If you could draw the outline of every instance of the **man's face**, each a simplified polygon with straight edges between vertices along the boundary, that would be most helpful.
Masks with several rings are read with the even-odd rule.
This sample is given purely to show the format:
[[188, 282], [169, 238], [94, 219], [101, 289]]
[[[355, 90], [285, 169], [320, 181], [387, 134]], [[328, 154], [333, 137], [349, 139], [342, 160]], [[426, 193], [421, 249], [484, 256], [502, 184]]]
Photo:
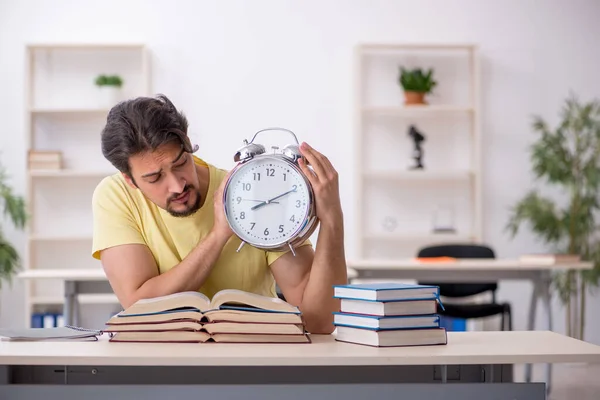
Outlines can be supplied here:
[[130, 157], [129, 162], [132, 176], [135, 183], [125, 174], [125, 178], [130, 185], [137, 186], [148, 199], [174, 216], [179, 217], [184, 217], [192, 214], [200, 208], [201, 200], [197, 171], [191, 154], [184, 151], [178, 143], [172, 142], [162, 146], [153, 152], [149, 151]]

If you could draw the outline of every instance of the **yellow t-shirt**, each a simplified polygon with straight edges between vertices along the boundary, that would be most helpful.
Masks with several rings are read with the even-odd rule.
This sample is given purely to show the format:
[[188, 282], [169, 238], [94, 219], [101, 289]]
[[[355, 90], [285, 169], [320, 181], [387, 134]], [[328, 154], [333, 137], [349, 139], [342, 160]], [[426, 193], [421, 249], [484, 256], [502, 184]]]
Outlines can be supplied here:
[[[130, 187], [120, 173], [104, 178], [95, 189], [93, 196], [93, 237], [92, 256], [100, 260], [100, 251], [112, 246], [137, 243], [147, 245], [154, 257], [160, 273], [165, 273], [184, 259], [190, 252], [210, 231], [213, 225], [213, 196], [227, 172], [205, 162], [194, 156], [195, 163], [209, 167], [210, 182], [204, 204], [195, 214], [187, 217], [174, 217], [146, 198], [141, 191]], [[269, 267], [274, 261], [287, 252], [271, 252], [258, 249], [246, 244], [239, 252], [235, 252], [242, 241], [233, 235], [223, 249], [221, 254], [204, 284], [199, 290], [210, 298], [219, 290], [233, 288], [269, 296], [276, 296], [274, 279]], [[309, 240], [302, 245], [311, 245]]]

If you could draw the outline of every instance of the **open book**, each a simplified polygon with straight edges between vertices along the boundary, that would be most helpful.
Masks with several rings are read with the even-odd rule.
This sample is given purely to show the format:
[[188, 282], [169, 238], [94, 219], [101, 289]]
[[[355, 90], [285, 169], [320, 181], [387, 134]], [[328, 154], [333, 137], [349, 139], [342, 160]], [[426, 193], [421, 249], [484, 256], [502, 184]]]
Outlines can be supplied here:
[[218, 292], [210, 299], [202, 293], [191, 291], [178, 293], [147, 299], [141, 299], [119, 314], [121, 317], [138, 315], [145, 315], [161, 313], [176, 310], [195, 310], [205, 314], [210, 311], [223, 310], [246, 310], [256, 312], [269, 312], [301, 314], [298, 308], [276, 297], [269, 297], [234, 289], [226, 289]]
[[183, 292], [155, 298], [140, 300], [108, 320], [104, 331], [113, 334], [110, 342], [183, 342], [264, 343], [310, 343], [304, 324], [300, 310], [296, 307], [278, 298], [264, 296], [233, 289], [219, 291], [211, 300], [199, 292]]

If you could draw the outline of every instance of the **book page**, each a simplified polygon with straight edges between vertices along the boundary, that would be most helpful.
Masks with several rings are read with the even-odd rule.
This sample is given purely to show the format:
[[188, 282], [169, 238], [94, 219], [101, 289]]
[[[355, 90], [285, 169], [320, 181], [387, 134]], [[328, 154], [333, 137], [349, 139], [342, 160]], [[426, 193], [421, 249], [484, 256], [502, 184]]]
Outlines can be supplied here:
[[191, 310], [196, 309], [200, 311], [205, 311], [209, 309], [210, 305], [210, 301], [204, 294], [193, 291], [187, 291], [153, 298], [141, 299], [136, 302], [125, 310], [120, 313], [120, 316], [146, 315], [150, 314], [163, 313], [167, 311], [178, 310]]
[[200, 300], [205, 302], [208, 306], [210, 303], [210, 299], [205, 295], [203, 293], [191, 291], [186, 291], [188, 292], [183, 292], [175, 293], [168, 295], [151, 298], [141, 299], [135, 303], [142, 304], [148, 304], [153, 303], [160, 302], [171, 299], [179, 299], [187, 297], [196, 297]]
[[286, 312], [291, 312], [295, 313], [299, 312], [298, 308], [276, 297], [269, 297], [256, 294], [235, 289], [225, 289], [216, 293], [211, 302], [211, 306], [214, 308], [221, 308], [225, 305], [237, 305], [260, 309], [264, 310]]

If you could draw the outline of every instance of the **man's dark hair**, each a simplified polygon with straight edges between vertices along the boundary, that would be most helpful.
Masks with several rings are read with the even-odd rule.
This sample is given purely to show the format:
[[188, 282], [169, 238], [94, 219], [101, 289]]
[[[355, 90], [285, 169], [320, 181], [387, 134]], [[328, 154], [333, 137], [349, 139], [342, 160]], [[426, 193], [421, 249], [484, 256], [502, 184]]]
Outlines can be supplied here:
[[112, 108], [108, 114], [106, 124], [101, 133], [101, 145], [103, 155], [113, 166], [133, 179], [130, 168], [129, 157], [142, 152], [155, 150], [162, 145], [175, 140], [182, 144], [184, 150], [191, 153], [194, 151], [187, 136], [188, 122], [184, 114], [176, 109], [172, 102], [164, 95], [158, 94], [155, 98], [149, 97], [139, 97], [121, 102]]

